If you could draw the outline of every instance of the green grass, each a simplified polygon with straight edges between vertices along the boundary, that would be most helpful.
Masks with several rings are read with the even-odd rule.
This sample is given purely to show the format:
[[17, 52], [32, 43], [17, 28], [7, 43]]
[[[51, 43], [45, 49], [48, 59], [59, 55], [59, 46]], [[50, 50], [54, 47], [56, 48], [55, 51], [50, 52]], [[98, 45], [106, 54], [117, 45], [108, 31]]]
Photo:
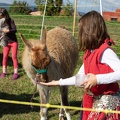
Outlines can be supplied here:
[[[28, 39], [32, 38], [36, 38], [39, 39], [40, 37], [41, 27], [42, 21], [42, 17], [38, 16], [10, 16], [14, 19], [17, 26], [17, 36], [19, 43], [18, 59], [19, 63], [19, 71], [20, 77], [19, 79], [15, 81], [11, 80], [13, 72], [13, 65], [11, 57], [11, 52], [9, 55], [8, 70], [8, 74], [6, 78], [0, 80], [0, 86], [1, 84], [0, 91], [0, 99], [7, 100], [19, 101], [24, 102], [30, 102], [30, 100], [34, 92], [35, 87], [33, 85], [28, 77], [22, 67], [21, 60], [24, 45], [21, 40], [18, 33], [22, 33]], [[33, 108], [29, 105], [12, 104], [8, 103], [4, 103], [0, 102], [0, 120], [39, 120], [40, 116], [39, 117], [39, 112], [40, 108], [37, 106], [33, 106]], [[47, 30], [49, 30], [56, 26], [61, 25], [63, 25], [67, 27], [70, 31], [72, 34], [73, 28], [73, 17], [59, 17], [55, 16], [57, 17], [45, 17], [45, 25], [47, 28]], [[116, 45], [114, 49], [120, 57], [120, 46], [119, 48], [120, 42], [120, 37], [119, 32], [120, 26], [119, 28], [120, 23], [112, 22], [107, 22], [106, 25], [107, 23], [108, 30], [112, 39], [116, 41]], [[83, 89], [77, 88], [73, 86], [72, 86], [70, 87], [69, 88], [69, 97], [70, 105], [72, 106], [79, 107], [81, 103], [83, 93]], [[50, 100], [50, 104], [55, 105], [60, 105], [59, 90], [58, 88], [54, 88], [56, 89], [52, 90]], [[55, 108], [49, 108], [48, 112], [48, 116], [50, 120], [56, 120], [58, 119], [59, 109]], [[71, 116], [72, 116], [72, 120], [77, 120], [79, 117], [79, 110], [70, 110]], [[78, 64], [76, 68], [75, 72], [76, 74], [79, 68], [82, 63], [82, 58], [83, 54], [81, 51]], [[77, 37], [78, 31], [77, 25], [78, 17], [76, 21], [75, 32], [75, 36], [74, 36], [77, 42]], [[39, 97], [37, 92], [32, 102], [39, 103]], [[0, 61], [0, 65], [2, 62], [2, 48], [0, 48]], [[2, 67], [1, 65], [0, 70], [2, 73]]]

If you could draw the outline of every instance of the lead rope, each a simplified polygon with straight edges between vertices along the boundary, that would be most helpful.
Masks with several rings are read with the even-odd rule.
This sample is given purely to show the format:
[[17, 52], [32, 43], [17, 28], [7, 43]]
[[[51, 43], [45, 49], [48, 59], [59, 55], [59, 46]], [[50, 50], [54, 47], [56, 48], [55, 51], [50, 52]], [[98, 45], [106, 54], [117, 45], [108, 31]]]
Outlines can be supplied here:
[[47, 3], [48, 0], [46, 0], [45, 5], [43, 17], [41, 30], [40, 41], [42, 38], [42, 34], [44, 22], [45, 15]]
[[[34, 92], [30, 100], [31, 103], [33, 99], [34, 98], [36, 93], [37, 93], [36, 90], [37, 92], [37, 87], [38, 77], [40, 76], [37, 72], [35, 79], [34, 78], [35, 87]], [[31, 106], [31, 109], [33, 109], [33, 106]]]

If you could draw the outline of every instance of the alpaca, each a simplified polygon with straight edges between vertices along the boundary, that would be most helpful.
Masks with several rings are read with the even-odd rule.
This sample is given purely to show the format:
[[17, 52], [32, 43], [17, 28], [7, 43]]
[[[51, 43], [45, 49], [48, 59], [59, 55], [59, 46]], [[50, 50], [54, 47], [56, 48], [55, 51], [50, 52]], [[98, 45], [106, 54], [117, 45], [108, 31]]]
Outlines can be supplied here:
[[[58, 80], [61, 78], [67, 78], [72, 76], [76, 67], [78, 58], [78, 48], [77, 44], [74, 39], [74, 38], [68, 30], [64, 27], [62, 27], [58, 26], [46, 32], [46, 29], [43, 29], [42, 38], [41, 40], [26, 40], [21, 33], [20, 37], [21, 35], [21, 38], [25, 44], [25, 47], [22, 58], [22, 64], [24, 69], [28, 76], [32, 81], [35, 86], [35, 78], [38, 78], [37, 79], [37, 82], [41, 81], [44, 82], [48, 82], [54, 80]], [[47, 104], [49, 101], [49, 97], [50, 89], [46, 89], [46, 87], [42, 86], [42, 88], [40, 84], [37, 84], [37, 90], [39, 91], [40, 99], [41, 104]], [[69, 106], [68, 97], [68, 87], [66, 86], [60, 86], [61, 101], [61, 105], [64, 106]], [[70, 115], [69, 110], [61, 108], [60, 111], [59, 120], [64, 120], [64, 111], [68, 120], [71, 120], [71, 116]], [[40, 112], [41, 120], [46, 120], [47, 118], [47, 108], [42, 106], [40, 110]], [[36, 77], [36, 73], [37, 75], [37, 77]]]

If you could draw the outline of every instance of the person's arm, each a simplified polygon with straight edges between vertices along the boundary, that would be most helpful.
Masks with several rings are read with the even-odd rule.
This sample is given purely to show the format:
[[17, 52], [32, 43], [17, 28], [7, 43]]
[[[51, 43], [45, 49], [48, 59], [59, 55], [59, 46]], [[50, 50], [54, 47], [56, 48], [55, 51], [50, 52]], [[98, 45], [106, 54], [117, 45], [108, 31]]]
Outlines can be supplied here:
[[106, 63], [108, 65], [112, 68], [114, 72], [113, 72], [106, 74], [100, 74], [96, 75], [98, 85], [99, 84], [106, 84], [116, 82], [120, 80], [120, 60], [113, 50], [109, 49], [107, 49], [104, 53], [103, 57], [101, 61], [102, 63]]
[[71, 86], [75, 85], [76, 75], [79, 74], [84, 74], [84, 65], [82, 65], [79, 70], [77, 74], [74, 76], [64, 79], [61, 78], [60, 80], [54, 80], [51, 82], [45, 83], [41, 82], [39, 83], [45, 85], [50, 86], [59, 86], [57, 85], [62, 86]]
[[86, 85], [85, 89], [86, 88], [90, 88], [96, 85], [97, 84], [106, 84], [116, 82], [120, 80], [120, 60], [114, 51], [108, 48], [108, 49], [105, 50], [101, 58], [101, 63], [104, 63], [108, 65], [112, 68], [114, 72], [109, 73], [105, 74], [99, 74], [95, 75], [93, 74], [89, 74], [89, 78], [79, 85], [87, 84]]
[[64, 79], [60, 79], [59, 82], [60, 86], [70, 86], [75, 85], [76, 77], [78, 74], [84, 74], [84, 66], [83, 63], [79, 70], [77, 74], [74, 76]]
[[43, 82], [40, 82], [40, 84], [48, 86], [59, 86], [59, 84], [60, 86], [59, 81], [57, 81], [53, 80], [53, 81], [47, 83]]
[[4, 29], [3, 27], [3, 31], [8, 34], [15, 33], [17, 32], [16, 26], [14, 22], [15, 21], [11, 19], [11, 27], [9, 28], [5, 27]]
[[74, 77], [66, 78], [67, 79], [54, 80], [50, 82], [46, 83], [44, 82], [40, 82], [40, 84], [48, 86], [68, 86], [75, 85], [75, 77], [73, 76]]
[[16, 33], [17, 31], [16, 26], [14, 20], [11, 19], [11, 28], [9, 29], [9, 33]]

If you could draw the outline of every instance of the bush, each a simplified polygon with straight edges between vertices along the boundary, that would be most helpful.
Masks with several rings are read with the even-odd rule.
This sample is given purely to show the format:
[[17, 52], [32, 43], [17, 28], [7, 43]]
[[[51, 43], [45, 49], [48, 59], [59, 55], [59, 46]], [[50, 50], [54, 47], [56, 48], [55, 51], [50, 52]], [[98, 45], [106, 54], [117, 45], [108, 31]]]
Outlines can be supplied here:
[[29, 14], [31, 11], [28, 6], [28, 3], [24, 1], [14, 1], [12, 5], [10, 7], [9, 12], [13, 14]]
[[61, 11], [60, 14], [62, 16], [72, 16], [73, 12], [74, 12], [72, 4], [68, 4], [63, 6]]
[[[48, 0], [46, 8], [46, 16], [58, 16], [59, 15], [61, 10], [62, 0]], [[45, 0], [35, 0], [35, 2], [39, 11], [41, 11], [43, 13], [44, 12], [45, 4]]]

